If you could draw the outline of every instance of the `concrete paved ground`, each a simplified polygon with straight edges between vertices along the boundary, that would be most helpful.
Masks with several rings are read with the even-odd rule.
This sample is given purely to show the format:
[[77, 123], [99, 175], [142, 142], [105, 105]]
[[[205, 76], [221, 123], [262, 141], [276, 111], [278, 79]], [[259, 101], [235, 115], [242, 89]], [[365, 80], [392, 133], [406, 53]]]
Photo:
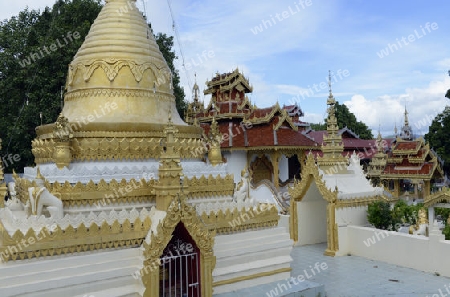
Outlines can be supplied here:
[[[263, 285], [235, 292], [214, 295], [218, 297], [241, 297], [300, 296], [316, 296], [318, 292], [322, 291], [320, 284], [323, 284], [328, 297], [400, 296], [416, 296], [441, 297], [450, 296], [450, 278], [440, 276], [411, 269], [354, 256], [332, 257], [323, 256], [326, 244], [317, 244], [319, 245], [299, 246], [293, 248], [292, 255], [293, 259], [291, 276], [298, 278], [294, 281], [298, 284], [306, 284], [315, 290], [300, 294], [288, 293], [287, 289], [283, 295], [270, 295], [271, 290], [282, 287], [287, 282], [281, 282]], [[299, 279], [305, 279], [304, 283], [299, 283]]]

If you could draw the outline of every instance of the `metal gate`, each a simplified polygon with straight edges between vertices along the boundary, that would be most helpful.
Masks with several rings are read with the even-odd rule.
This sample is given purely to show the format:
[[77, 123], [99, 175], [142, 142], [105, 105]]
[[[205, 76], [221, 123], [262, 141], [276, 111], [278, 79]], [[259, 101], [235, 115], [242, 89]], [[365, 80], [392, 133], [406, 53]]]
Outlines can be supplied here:
[[161, 257], [160, 272], [160, 297], [200, 297], [200, 278], [199, 255], [196, 253], [166, 256]]

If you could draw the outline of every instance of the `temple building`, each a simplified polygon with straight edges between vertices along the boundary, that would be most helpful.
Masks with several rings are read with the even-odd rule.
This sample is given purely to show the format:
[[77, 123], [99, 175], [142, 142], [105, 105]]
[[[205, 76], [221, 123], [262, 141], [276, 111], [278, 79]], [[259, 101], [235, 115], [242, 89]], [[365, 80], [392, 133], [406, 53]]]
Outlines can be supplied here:
[[[285, 279], [290, 276], [292, 243], [288, 229], [280, 225], [279, 205], [274, 204], [270, 189], [263, 185], [256, 189], [250, 189], [247, 164], [259, 175], [273, 175], [272, 180], [278, 181], [278, 161], [288, 167], [287, 157], [303, 158], [303, 151], [297, 149], [300, 143], [303, 149], [314, 147], [314, 142], [303, 136], [298, 143], [290, 143], [290, 136], [298, 131], [300, 122], [292, 120], [301, 113], [298, 109], [275, 106], [268, 110], [258, 111], [242, 96], [252, 88], [237, 72], [232, 75], [233, 82], [227, 90], [225, 81], [232, 79], [224, 76], [212, 81], [208, 92], [215, 92], [215, 101], [193, 125], [184, 122], [176, 111], [170, 71], [141, 12], [135, 7], [125, 14], [116, 14], [125, 5], [135, 5], [135, 0], [108, 0], [105, 4], [91, 28], [84, 42], [69, 65], [63, 109], [56, 122], [37, 127], [37, 136], [31, 145], [37, 166], [25, 168], [23, 177], [15, 176], [14, 195], [7, 205], [0, 204], [0, 277], [2, 281], [0, 296], [31, 296], [35, 297], [64, 296], [196, 296], [209, 297], [214, 294]], [[229, 150], [222, 155], [219, 139], [228, 131], [236, 129], [230, 120], [224, 125], [226, 107], [244, 120], [244, 129], [238, 137], [232, 137], [225, 148], [238, 147], [245, 148], [256, 139], [252, 133], [272, 132], [257, 144], [259, 150], [247, 154], [246, 150], [237, 153], [245, 162], [234, 169], [235, 163], [223, 162], [233, 152]], [[250, 197], [268, 193], [267, 202], [261, 203]], [[245, 123], [265, 128], [245, 131]], [[199, 125], [211, 124], [206, 133]], [[279, 145], [280, 153], [273, 149]]]
[[299, 106], [295, 105], [281, 107], [278, 103], [270, 107], [264, 108], [259, 108], [252, 104], [246, 94], [251, 93], [253, 89], [248, 80], [239, 70], [235, 69], [232, 73], [217, 74], [211, 80], [206, 82], [205, 95], [211, 95], [210, 101], [206, 109], [198, 97], [199, 89], [197, 83], [194, 87], [194, 95], [193, 102], [189, 104], [186, 113], [186, 121], [203, 128], [205, 134], [208, 134], [212, 126], [217, 126], [218, 131], [224, 136], [220, 141], [223, 160], [232, 168], [236, 182], [241, 170], [247, 167], [250, 171], [250, 178], [253, 184], [257, 184], [265, 180], [271, 182], [277, 190], [288, 181], [292, 181], [294, 177], [299, 178], [302, 163], [304, 163], [306, 152], [318, 149], [318, 143], [303, 133], [310, 125], [299, 119], [304, 115]]
[[388, 150], [383, 144], [380, 133], [378, 136], [377, 143], [378, 151], [370, 163], [368, 175], [372, 180], [374, 184], [383, 184], [386, 188], [390, 190], [395, 197], [399, 197], [406, 192], [413, 190], [414, 197], [426, 199], [430, 194], [432, 184], [444, 177], [443, 166], [442, 162], [438, 155], [432, 150], [422, 137], [413, 140], [413, 132], [409, 123], [407, 110], [405, 108], [404, 119], [404, 123], [399, 134], [393, 142], [392, 147]]

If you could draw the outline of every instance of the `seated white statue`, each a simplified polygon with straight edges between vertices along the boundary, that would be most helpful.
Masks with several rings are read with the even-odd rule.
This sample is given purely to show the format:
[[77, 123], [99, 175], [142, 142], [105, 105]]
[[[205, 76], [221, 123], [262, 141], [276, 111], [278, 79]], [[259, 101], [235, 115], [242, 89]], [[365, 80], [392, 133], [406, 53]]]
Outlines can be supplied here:
[[19, 210], [23, 210], [23, 205], [20, 201], [16, 196], [15, 183], [13, 182], [9, 182], [8, 185], [8, 190], [10, 198], [5, 204], [10, 210], [15, 211]]
[[31, 211], [32, 215], [40, 216], [42, 213], [43, 206], [46, 206], [52, 218], [58, 219], [63, 217], [63, 205], [62, 201], [48, 191], [48, 190], [44, 185], [44, 181], [38, 170], [38, 175], [35, 180], [37, 187], [28, 187], [29, 200], [31, 205]]
[[233, 197], [234, 201], [238, 202], [242, 202], [249, 198], [249, 178], [248, 171], [244, 169], [243, 169], [241, 173], [241, 180], [236, 186]]

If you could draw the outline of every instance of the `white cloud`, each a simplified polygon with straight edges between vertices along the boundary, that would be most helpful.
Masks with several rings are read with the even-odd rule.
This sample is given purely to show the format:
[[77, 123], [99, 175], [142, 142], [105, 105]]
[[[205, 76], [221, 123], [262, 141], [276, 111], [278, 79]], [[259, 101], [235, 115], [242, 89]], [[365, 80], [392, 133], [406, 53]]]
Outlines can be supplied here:
[[450, 86], [450, 78], [446, 77], [443, 81], [432, 81], [427, 88], [419, 88], [407, 89], [404, 94], [396, 95], [386, 95], [370, 100], [359, 94], [352, 96], [351, 100], [344, 102], [352, 113], [354, 113], [357, 119], [365, 123], [373, 130], [378, 130], [378, 126], [381, 125], [381, 130], [393, 134], [395, 124], [398, 129], [403, 125], [404, 119], [404, 114], [405, 104], [409, 114], [409, 123], [416, 135], [428, 133], [428, 127], [436, 115], [443, 111], [444, 107], [449, 104], [449, 100], [444, 97], [445, 92]]
[[327, 115], [326, 113], [322, 114], [313, 113], [305, 112], [305, 114], [303, 118], [301, 120], [305, 122], [312, 123], [324, 123], [324, 119], [325, 119]]

